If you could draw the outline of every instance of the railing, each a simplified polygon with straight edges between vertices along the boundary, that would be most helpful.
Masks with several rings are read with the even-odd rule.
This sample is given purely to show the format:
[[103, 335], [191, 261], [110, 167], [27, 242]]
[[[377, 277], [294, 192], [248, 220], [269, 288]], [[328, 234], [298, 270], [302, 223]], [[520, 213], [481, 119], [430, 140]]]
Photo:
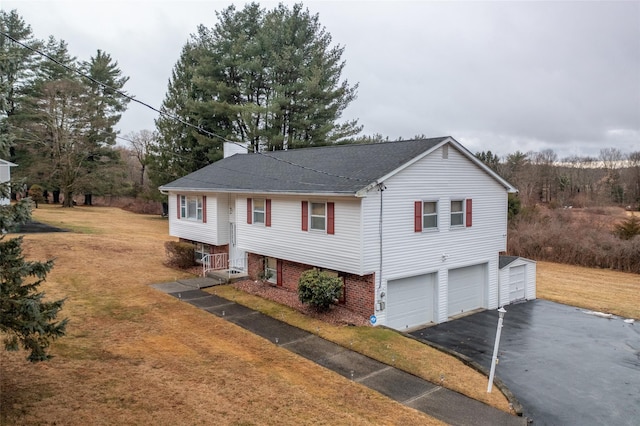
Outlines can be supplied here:
[[228, 261], [228, 253], [219, 253], [217, 254], [207, 254], [202, 257], [202, 267], [203, 271], [202, 275], [205, 276], [207, 272], [214, 270], [222, 270], [227, 269]]
[[229, 268], [228, 268], [230, 276], [234, 274], [243, 273], [246, 271], [246, 255], [241, 258], [237, 258], [230, 261], [229, 262]]

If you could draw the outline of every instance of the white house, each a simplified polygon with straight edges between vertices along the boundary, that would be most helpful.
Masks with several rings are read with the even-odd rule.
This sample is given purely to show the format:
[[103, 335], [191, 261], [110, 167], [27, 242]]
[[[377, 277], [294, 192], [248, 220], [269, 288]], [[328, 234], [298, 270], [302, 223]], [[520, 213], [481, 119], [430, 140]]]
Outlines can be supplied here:
[[[10, 182], [11, 176], [11, 167], [16, 167], [17, 165], [6, 160], [0, 159], [0, 183]], [[6, 197], [0, 197], [0, 205], [6, 205], [10, 204], [10, 198]]]
[[169, 197], [169, 234], [195, 244], [198, 258], [206, 262], [238, 269], [254, 278], [265, 276], [277, 285], [296, 291], [299, 275], [314, 266], [329, 271], [344, 279], [343, 304], [348, 308], [366, 317], [375, 316], [377, 324], [403, 330], [430, 323], [439, 323], [476, 309], [494, 309], [510, 300], [499, 280], [499, 254], [506, 250], [508, 193], [516, 190], [450, 136], [430, 139], [359, 145], [339, 145], [263, 153], [235, 154], [161, 187]]

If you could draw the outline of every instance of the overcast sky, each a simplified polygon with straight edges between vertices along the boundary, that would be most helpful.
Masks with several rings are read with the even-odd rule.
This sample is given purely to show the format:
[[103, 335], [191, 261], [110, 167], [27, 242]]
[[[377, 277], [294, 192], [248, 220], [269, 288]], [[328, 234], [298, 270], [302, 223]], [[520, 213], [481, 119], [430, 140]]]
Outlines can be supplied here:
[[[345, 111], [344, 120], [357, 118], [367, 134], [379, 133], [393, 139], [423, 134], [430, 136], [451, 135], [473, 152], [487, 150], [503, 155], [519, 150], [524, 152], [554, 149], [560, 158], [573, 155], [597, 156], [601, 148], [615, 147], [625, 153], [640, 150], [640, 1], [556, 2], [304, 1], [332, 36], [334, 43], [345, 47], [343, 77], [353, 84], [359, 82], [358, 97]], [[124, 89], [138, 99], [159, 108], [165, 95], [169, 76], [182, 47], [200, 23], [212, 28], [216, 21], [216, 12], [235, 2], [241, 8], [246, 2], [214, 1], [91, 0], [63, 1], [0, 0], [0, 7], [6, 11], [16, 9], [40, 40], [52, 35], [67, 42], [72, 55], [87, 61], [99, 48], [111, 55], [130, 79]], [[118, 125], [122, 135], [145, 129], [153, 130], [156, 113], [132, 102]], [[260, 2], [263, 7], [274, 8], [275, 2]]]

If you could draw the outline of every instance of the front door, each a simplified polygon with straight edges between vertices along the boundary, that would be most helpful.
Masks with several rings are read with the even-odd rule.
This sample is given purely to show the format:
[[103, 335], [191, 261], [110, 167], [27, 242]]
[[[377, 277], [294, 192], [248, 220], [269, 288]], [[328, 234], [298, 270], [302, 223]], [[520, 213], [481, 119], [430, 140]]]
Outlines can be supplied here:
[[229, 269], [239, 270], [245, 272], [246, 272], [246, 268], [245, 255], [244, 251], [238, 248], [237, 241], [236, 206], [236, 198], [234, 195], [230, 195], [229, 204], [229, 246]]

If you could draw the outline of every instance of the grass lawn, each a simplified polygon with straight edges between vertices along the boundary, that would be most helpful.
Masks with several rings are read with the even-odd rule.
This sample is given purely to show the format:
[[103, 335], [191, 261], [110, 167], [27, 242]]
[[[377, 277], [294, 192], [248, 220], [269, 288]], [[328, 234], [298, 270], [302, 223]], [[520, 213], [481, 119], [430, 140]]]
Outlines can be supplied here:
[[113, 208], [78, 207], [71, 209], [45, 205], [34, 211], [34, 219], [71, 229], [77, 232], [26, 235], [24, 247], [27, 258], [42, 260], [56, 257], [56, 265], [43, 286], [48, 298], [68, 298], [61, 314], [70, 319], [67, 335], [52, 344], [53, 361], [36, 364], [27, 363], [25, 352], [0, 352], [0, 424], [22, 425], [45, 424], [85, 425], [116, 424], [219, 424], [223, 425], [378, 424], [442, 424], [436, 420], [336, 374], [225, 321], [155, 290], [148, 285], [188, 276], [164, 266], [164, 241], [169, 240], [167, 220], [157, 216], [137, 215]]
[[537, 296], [544, 299], [606, 313], [611, 313], [627, 318], [632, 318], [640, 320], [640, 275], [609, 270], [590, 268], [546, 262], [537, 262]]
[[[27, 363], [25, 352], [0, 352], [0, 424], [224, 424], [235, 425], [266, 424], [441, 424], [436, 420], [404, 406], [294, 354], [221, 319], [150, 288], [149, 284], [189, 277], [186, 273], [165, 267], [163, 243], [168, 240], [168, 221], [157, 216], [132, 214], [116, 208], [77, 207], [70, 210], [44, 204], [34, 212], [34, 219], [74, 231], [66, 233], [30, 234], [25, 237], [25, 253], [29, 259], [56, 259], [56, 264], [43, 287], [49, 298], [68, 298], [61, 315], [71, 318], [66, 336], [52, 344], [53, 361], [36, 364]], [[394, 332], [374, 327], [334, 327], [307, 318], [288, 308], [223, 286], [210, 289], [267, 313], [376, 358], [436, 382], [444, 376], [444, 385], [507, 411], [509, 402], [498, 392], [486, 393], [487, 378], [453, 358]], [[570, 278], [579, 275], [573, 267], [540, 262], [538, 266], [538, 295], [552, 300], [638, 318], [640, 276], [587, 269], [572, 288]], [[610, 304], [602, 305], [604, 298], [603, 281], [607, 283]], [[577, 299], [562, 299], [563, 295]]]

